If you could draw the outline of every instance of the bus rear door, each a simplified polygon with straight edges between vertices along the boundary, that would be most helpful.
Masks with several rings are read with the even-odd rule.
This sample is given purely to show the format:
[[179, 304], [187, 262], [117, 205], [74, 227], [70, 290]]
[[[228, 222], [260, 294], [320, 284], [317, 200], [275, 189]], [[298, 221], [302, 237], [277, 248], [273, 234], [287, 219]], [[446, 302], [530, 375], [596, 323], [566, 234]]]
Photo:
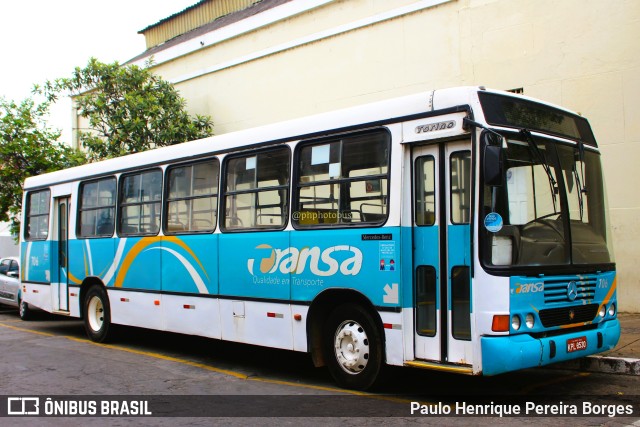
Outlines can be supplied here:
[[56, 197], [53, 202], [55, 207], [54, 216], [54, 245], [57, 246], [56, 255], [57, 262], [53, 266], [56, 270], [52, 282], [52, 303], [53, 311], [68, 314], [69, 310], [68, 277], [68, 242], [69, 232], [68, 228], [69, 220], [69, 208], [70, 196]]

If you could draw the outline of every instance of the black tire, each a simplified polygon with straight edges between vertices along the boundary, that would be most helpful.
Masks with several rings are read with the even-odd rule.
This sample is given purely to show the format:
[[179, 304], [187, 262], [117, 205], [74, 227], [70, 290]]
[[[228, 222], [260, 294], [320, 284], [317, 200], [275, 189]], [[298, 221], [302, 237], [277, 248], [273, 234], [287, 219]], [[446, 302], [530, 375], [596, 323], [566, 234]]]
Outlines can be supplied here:
[[19, 315], [21, 319], [21, 320], [26, 321], [31, 319], [32, 315], [31, 309], [29, 308], [28, 303], [27, 303], [23, 300], [21, 295], [20, 294], [18, 301], [18, 305]]
[[100, 343], [107, 342], [112, 336], [112, 328], [110, 314], [110, 307], [107, 292], [102, 286], [92, 286], [87, 292], [83, 304], [84, 324], [85, 330], [88, 336], [92, 341]]
[[382, 333], [369, 311], [356, 304], [346, 304], [336, 308], [329, 316], [325, 324], [323, 342], [325, 357], [330, 373], [339, 386], [350, 389], [363, 390], [369, 389], [375, 384], [379, 377], [384, 364], [384, 354]]

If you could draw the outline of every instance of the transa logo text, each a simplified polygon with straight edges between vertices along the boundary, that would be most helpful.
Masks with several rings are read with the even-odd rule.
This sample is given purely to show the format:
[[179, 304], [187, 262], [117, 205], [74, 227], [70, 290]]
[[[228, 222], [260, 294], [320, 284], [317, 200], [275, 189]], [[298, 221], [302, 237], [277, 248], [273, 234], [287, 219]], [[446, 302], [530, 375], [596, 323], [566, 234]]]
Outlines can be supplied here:
[[[332, 246], [322, 251], [319, 247], [307, 247], [300, 249], [293, 247], [282, 249], [277, 249], [265, 244], [261, 244], [255, 249], [265, 249], [267, 256], [259, 260], [259, 269], [262, 274], [273, 273], [278, 270], [284, 274], [290, 273], [302, 274], [308, 266], [311, 273], [318, 276], [332, 276], [339, 271], [344, 275], [356, 275], [360, 272], [362, 264], [362, 253], [358, 248], [346, 245]], [[248, 270], [253, 276], [255, 259], [248, 259], [247, 264]], [[344, 252], [339, 261], [335, 256], [338, 252]]]
[[538, 283], [517, 284], [515, 290], [516, 294], [532, 293], [543, 292], [544, 290], [544, 283], [542, 282], [536, 282]]

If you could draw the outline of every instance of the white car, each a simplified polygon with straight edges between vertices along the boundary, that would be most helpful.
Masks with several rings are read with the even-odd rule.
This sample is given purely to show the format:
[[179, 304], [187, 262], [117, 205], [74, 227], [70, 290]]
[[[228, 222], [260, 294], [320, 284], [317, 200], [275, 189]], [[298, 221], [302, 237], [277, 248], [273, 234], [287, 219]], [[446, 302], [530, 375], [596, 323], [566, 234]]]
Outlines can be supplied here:
[[27, 303], [22, 300], [22, 296], [20, 282], [20, 263], [18, 258], [14, 257], [8, 257], [0, 259], [0, 304], [4, 304], [18, 307], [20, 316], [24, 321], [28, 318], [30, 313], [30, 309]]

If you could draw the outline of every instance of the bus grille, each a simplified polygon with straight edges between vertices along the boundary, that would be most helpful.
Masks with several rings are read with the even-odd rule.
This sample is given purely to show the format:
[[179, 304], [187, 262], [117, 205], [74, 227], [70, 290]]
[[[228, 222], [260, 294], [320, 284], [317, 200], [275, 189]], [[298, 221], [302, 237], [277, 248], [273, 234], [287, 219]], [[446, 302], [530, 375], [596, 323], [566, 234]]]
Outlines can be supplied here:
[[590, 305], [585, 305], [566, 307], [548, 309], [540, 310], [539, 314], [543, 327], [549, 327], [558, 326], [592, 321], [596, 316], [598, 308], [598, 304], [588, 304]]
[[545, 303], [567, 303], [576, 301], [592, 300], [595, 298], [596, 284], [596, 278], [585, 278], [587, 279], [577, 280], [574, 281], [577, 287], [577, 297], [572, 301], [568, 297], [567, 287], [571, 281], [563, 280], [550, 280], [544, 282], [544, 291]]

